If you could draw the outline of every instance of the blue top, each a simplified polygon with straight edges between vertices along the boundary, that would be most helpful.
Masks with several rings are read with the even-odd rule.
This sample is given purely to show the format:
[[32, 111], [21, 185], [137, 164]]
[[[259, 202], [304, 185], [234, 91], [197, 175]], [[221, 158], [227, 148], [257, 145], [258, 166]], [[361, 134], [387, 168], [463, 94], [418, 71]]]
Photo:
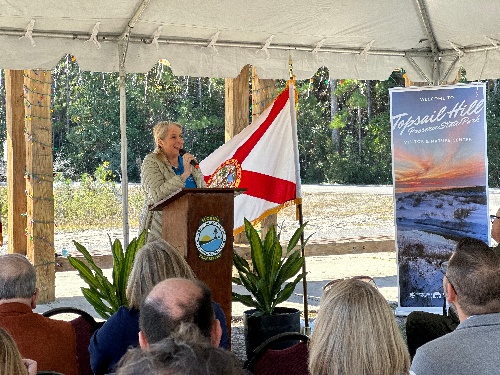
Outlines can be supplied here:
[[[178, 158], [179, 162], [179, 168], [172, 167], [176, 175], [180, 175], [184, 173], [184, 169], [183, 160], [181, 156], [179, 154]], [[184, 187], [187, 188], [197, 188], [197, 186], [192, 175], [188, 175], [190, 176], [186, 179]]]
[[[139, 311], [123, 306], [105, 322], [103, 326], [94, 333], [90, 341], [89, 348], [91, 367], [95, 375], [103, 375], [115, 371], [114, 367], [125, 353], [129, 347], [137, 347], [139, 344], [138, 340], [139, 324]], [[228, 349], [229, 345], [229, 339], [225, 316], [219, 304], [212, 302], [216, 317], [220, 321], [222, 330], [222, 335], [220, 343], [221, 348]]]

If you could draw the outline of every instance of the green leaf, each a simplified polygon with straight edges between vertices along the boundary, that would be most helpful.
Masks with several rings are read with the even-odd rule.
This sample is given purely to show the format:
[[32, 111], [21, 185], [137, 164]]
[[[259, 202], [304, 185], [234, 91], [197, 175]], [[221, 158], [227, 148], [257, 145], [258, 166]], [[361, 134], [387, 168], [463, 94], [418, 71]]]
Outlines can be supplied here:
[[306, 222], [295, 231], [290, 240], [287, 247], [287, 254], [293, 250], [297, 244], [300, 239], [305, 227], [306, 226], [308, 222]]
[[[300, 250], [295, 248], [303, 232], [306, 223], [296, 230], [289, 242], [287, 248], [287, 257], [283, 258], [283, 250], [274, 226], [270, 227], [265, 239], [261, 241], [258, 233], [249, 221], [245, 218], [245, 232], [250, 245], [250, 250], [252, 261], [252, 268], [246, 260], [234, 252], [233, 259], [234, 265], [238, 272], [239, 278], [232, 278], [235, 284], [244, 286], [251, 295], [242, 296], [235, 292], [233, 299], [241, 302], [250, 307], [254, 307], [259, 315], [272, 313], [277, 304], [289, 298], [296, 285], [304, 276], [300, 271], [305, 261]], [[294, 276], [296, 280], [287, 283]]]
[[92, 272], [84, 262], [72, 256], [68, 256], [68, 260], [71, 266], [75, 268], [78, 272], [80, 277], [88, 284], [93, 287], [97, 289], [99, 289], [101, 286], [97, 280]]
[[251, 252], [252, 262], [254, 269], [259, 277], [264, 278], [266, 270], [264, 255], [263, 247], [258, 233], [248, 220], [244, 218], [246, 235], [251, 247]]
[[280, 303], [281, 303], [287, 300], [292, 294], [295, 289], [298, 282], [302, 279], [304, 275], [300, 273], [297, 277], [293, 282], [287, 283], [285, 287], [279, 292], [273, 304], [273, 309]]
[[99, 267], [95, 263], [91, 255], [84, 246], [75, 241], [73, 241], [77, 249], [84, 257], [88, 265], [81, 260], [74, 257], [68, 257], [69, 263], [78, 271], [80, 276], [89, 286], [89, 288], [82, 288], [83, 295], [102, 317], [107, 318], [112, 314], [117, 311], [119, 307], [128, 304], [126, 297], [126, 287], [137, 251], [145, 244], [146, 231], [143, 231], [138, 238], [134, 238], [123, 253], [123, 248], [119, 240], [115, 240], [111, 245], [111, 251], [113, 255], [113, 282], [110, 282]]
[[74, 244], [78, 251], [82, 254], [89, 265], [95, 273], [104, 276], [102, 271], [95, 263], [91, 255], [86, 249], [83, 245], [79, 244], [77, 241], [73, 241]]
[[250, 267], [248, 263], [244, 258], [240, 256], [234, 251], [233, 254], [233, 261], [234, 265], [238, 271], [247, 272], [251, 272]]
[[108, 319], [114, 312], [114, 311], [103, 303], [101, 299], [97, 296], [90, 290], [86, 288], [82, 287], [81, 289], [83, 295], [86, 299], [93, 307], [98, 314], [104, 319]]
[[235, 301], [240, 302], [246, 306], [256, 308], [257, 306], [256, 302], [254, 301], [250, 295], [243, 295], [233, 292], [232, 295], [232, 300]]

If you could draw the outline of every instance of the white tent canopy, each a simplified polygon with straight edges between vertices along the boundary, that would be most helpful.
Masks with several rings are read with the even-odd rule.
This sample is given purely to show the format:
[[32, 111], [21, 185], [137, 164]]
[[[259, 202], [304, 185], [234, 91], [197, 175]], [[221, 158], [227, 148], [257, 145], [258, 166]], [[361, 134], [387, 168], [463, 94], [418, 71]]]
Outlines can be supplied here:
[[101, 72], [120, 71], [120, 93], [124, 242], [128, 244], [127, 148], [125, 108], [125, 73], [148, 71], [160, 58], [169, 60], [174, 74], [229, 78], [237, 76], [245, 64], [255, 65], [260, 78], [289, 78], [289, 58], [293, 61], [293, 72], [298, 79], [310, 78], [321, 66], [327, 67], [331, 78], [386, 79], [393, 69], [404, 68], [410, 80], [437, 84], [454, 79], [459, 68], [465, 67], [469, 81], [500, 77], [500, 0], [476, 0], [472, 3], [458, 0], [294, 0], [282, 1], [258, 0], [250, 1], [212, 0], [195, 1], [183, 0], [45, 0], [32, 1], [0, 0], [0, 68], [17, 70], [26, 69], [51, 69], [69, 52], [76, 57], [81, 69]]
[[126, 53], [125, 72], [146, 72], [160, 59], [169, 59], [175, 75], [235, 77], [246, 63], [256, 66], [260, 78], [288, 78], [288, 59], [291, 54], [295, 74], [299, 79], [310, 78], [320, 66], [327, 66], [332, 78], [385, 79], [393, 69], [404, 68], [411, 80], [435, 83], [454, 79], [458, 68], [465, 67], [468, 80], [495, 78], [500, 75], [500, 29], [498, 25], [500, 2], [496, 0], [476, 0], [472, 3], [457, 0], [289, 0], [285, 2], [264, 0], [245, 1], [215, 0], [196, 1], [178, 0], [53, 0], [23, 1], [0, 0], [0, 67], [10, 69], [51, 69], [67, 52], [75, 55], [81, 69], [96, 71], [119, 71], [119, 42], [124, 42]]

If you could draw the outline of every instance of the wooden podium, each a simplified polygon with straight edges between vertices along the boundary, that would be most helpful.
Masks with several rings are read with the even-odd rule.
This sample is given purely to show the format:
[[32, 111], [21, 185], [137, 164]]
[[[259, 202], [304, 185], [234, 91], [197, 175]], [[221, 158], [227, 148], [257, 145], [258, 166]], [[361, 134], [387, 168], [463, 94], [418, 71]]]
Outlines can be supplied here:
[[193, 270], [197, 277], [208, 285], [212, 292], [213, 300], [220, 304], [225, 314], [230, 339], [231, 319], [232, 285], [234, 200], [234, 195], [242, 192], [246, 189], [224, 188], [183, 188], [152, 206], [149, 210], [162, 210], [162, 238], [174, 246], [184, 257]]

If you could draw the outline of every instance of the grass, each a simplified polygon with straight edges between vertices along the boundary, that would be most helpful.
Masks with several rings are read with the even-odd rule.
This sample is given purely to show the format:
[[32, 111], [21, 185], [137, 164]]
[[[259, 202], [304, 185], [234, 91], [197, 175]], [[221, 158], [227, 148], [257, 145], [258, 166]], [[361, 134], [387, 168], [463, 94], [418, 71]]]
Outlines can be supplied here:
[[[54, 184], [54, 223], [59, 231], [72, 230], [102, 229], [122, 226], [121, 189], [115, 183], [89, 180], [76, 184], [67, 182]], [[130, 226], [138, 226], [139, 215], [142, 208], [144, 197], [139, 186], [129, 186], [128, 195], [129, 207], [128, 211], [129, 217]], [[7, 222], [7, 189], [4, 185], [0, 190], [0, 204], [2, 204], [2, 222], [6, 228]]]

